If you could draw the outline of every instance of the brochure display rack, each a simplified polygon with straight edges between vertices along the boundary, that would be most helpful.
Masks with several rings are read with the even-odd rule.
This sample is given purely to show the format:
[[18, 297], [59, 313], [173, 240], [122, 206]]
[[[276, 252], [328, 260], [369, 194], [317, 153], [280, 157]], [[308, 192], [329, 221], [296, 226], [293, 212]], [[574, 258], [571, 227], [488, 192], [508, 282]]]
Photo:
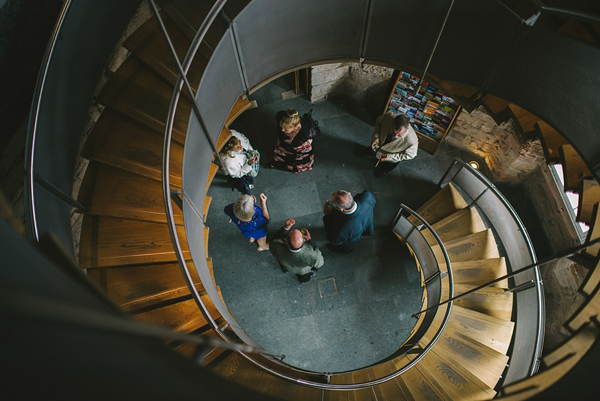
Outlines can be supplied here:
[[429, 153], [434, 154], [452, 126], [462, 107], [434, 86], [424, 80], [417, 94], [415, 92], [420, 78], [401, 70], [388, 100], [385, 112], [392, 112], [402, 114], [406, 116], [419, 137], [419, 147]]

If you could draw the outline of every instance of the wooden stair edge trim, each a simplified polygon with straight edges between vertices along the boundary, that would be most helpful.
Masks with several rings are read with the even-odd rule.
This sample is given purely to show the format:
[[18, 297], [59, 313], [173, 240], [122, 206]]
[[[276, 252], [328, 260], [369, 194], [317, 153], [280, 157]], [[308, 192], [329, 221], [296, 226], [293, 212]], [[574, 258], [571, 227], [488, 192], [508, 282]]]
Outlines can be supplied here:
[[578, 346], [582, 343], [581, 339], [583, 338], [585, 342], [590, 342], [591, 337], [594, 337], [584, 352], [578, 355], [580, 359], [600, 336], [600, 329], [595, 322], [591, 321], [584, 324], [568, 338], [561, 342], [561, 344], [543, 358], [542, 362], [546, 369], [550, 368], [564, 361], [567, 357], [576, 356], [576, 353], [572, 352], [564, 353], [564, 349], [573, 347], [573, 345]]

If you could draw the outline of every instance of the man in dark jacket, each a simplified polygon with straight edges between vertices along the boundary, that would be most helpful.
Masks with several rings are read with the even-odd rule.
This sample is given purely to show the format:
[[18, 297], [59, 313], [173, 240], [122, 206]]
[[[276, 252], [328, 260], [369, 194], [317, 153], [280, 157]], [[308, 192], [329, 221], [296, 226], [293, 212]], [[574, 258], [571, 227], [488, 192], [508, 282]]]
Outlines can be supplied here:
[[341, 190], [332, 194], [332, 202], [326, 201], [324, 207], [324, 216], [323, 218], [325, 230], [329, 241], [328, 247], [332, 252], [347, 253], [351, 253], [354, 248], [354, 243], [360, 239], [362, 235], [371, 236], [374, 230], [373, 211], [376, 201], [372, 193], [366, 190], [354, 197], [349, 192]]

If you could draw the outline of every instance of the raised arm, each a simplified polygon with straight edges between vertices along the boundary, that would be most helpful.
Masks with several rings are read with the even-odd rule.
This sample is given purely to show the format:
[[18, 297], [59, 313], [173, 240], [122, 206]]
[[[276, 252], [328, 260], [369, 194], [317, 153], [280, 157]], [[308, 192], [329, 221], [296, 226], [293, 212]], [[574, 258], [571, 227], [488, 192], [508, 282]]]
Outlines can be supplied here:
[[260, 200], [262, 213], [264, 218], [270, 220], [269, 211], [268, 213], [267, 204], [267, 196], [263, 193], [261, 193], [260, 196]]

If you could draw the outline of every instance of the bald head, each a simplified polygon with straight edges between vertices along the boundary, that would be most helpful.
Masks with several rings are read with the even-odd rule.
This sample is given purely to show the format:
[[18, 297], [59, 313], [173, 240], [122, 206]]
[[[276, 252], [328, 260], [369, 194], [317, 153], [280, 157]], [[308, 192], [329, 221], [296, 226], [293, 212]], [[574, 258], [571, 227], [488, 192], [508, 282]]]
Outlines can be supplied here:
[[294, 229], [289, 232], [289, 243], [290, 247], [296, 250], [301, 248], [305, 242], [302, 234], [298, 229]]

